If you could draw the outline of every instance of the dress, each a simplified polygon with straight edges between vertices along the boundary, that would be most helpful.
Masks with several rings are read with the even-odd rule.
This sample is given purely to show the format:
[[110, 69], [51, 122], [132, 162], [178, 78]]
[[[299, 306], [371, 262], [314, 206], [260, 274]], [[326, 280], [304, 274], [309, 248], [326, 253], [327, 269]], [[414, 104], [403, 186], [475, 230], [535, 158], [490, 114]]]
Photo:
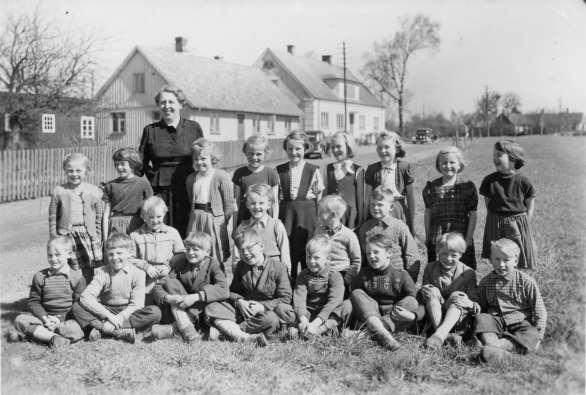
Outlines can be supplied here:
[[364, 179], [365, 171], [360, 165], [353, 163], [351, 166], [352, 172], [345, 172], [344, 176], [338, 179], [335, 174], [335, 163], [331, 163], [326, 166], [326, 187], [325, 194], [339, 194], [345, 200], [348, 205], [347, 211], [342, 219], [342, 223], [350, 229], [358, 228], [365, 221], [365, 213], [368, 212], [368, 207], [365, 206], [365, 190]]
[[[261, 170], [257, 172], [251, 171], [248, 166], [244, 166], [237, 169], [233, 174], [232, 181], [234, 185], [235, 193], [238, 189], [241, 200], [237, 202], [238, 206], [238, 214], [235, 226], [239, 225], [244, 220], [249, 219], [251, 215], [246, 205], [246, 199], [245, 195], [251, 185], [261, 183], [265, 183], [272, 187], [277, 186], [279, 181], [277, 173], [273, 168], [265, 167]], [[273, 215], [270, 211], [268, 215]]]
[[487, 214], [483, 242], [482, 258], [490, 258], [490, 252], [491, 242], [505, 237], [515, 241], [521, 249], [517, 267], [532, 270], [537, 263], [537, 258], [532, 229], [528, 221], [527, 212], [527, 200], [535, 197], [535, 189], [531, 182], [522, 173], [505, 174], [495, 172], [484, 178], [479, 190], [480, 194], [488, 198]]
[[164, 199], [169, 208], [168, 223], [179, 231], [183, 238], [186, 234], [187, 223], [190, 206], [185, 188], [185, 181], [189, 173], [193, 172], [191, 156], [192, 143], [197, 139], [203, 137], [202, 129], [197, 122], [180, 118], [177, 128], [166, 125], [164, 120], [148, 125], [144, 129], [139, 148], [143, 162], [143, 172], [149, 180], [153, 188], [154, 193]]
[[[454, 185], [442, 186], [442, 177], [436, 179], [432, 181], [427, 182], [422, 192], [425, 207], [431, 211], [430, 219], [431, 221], [429, 234], [426, 243], [428, 255], [428, 262], [432, 262], [436, 260], [436, 250], [435, 245], [436, 241], [442, 234], [450, 232], [460, 232], [465, 238], [468, 230], [470, 212], [477, 211], [478, 201], [478, 193], [474, 183], [458, 176]], [[474, 245], [468, 246], [461, 259], [466, 265], [474, 269], [476, 268], [476, 263]]]
[[120, 232], [128, 234], [139, 228], [142, 224], [140, 213], [143, 201], [153, 194], [152, 187], [146, 178], [137, 176], [127, 179], [123, 179], [119, 178], [106, 183], [102, 190], [104, 191], [103, 198], [104, 202], [110, 205], [110, 217], [108, 223], [108, 234], [115, 232]]

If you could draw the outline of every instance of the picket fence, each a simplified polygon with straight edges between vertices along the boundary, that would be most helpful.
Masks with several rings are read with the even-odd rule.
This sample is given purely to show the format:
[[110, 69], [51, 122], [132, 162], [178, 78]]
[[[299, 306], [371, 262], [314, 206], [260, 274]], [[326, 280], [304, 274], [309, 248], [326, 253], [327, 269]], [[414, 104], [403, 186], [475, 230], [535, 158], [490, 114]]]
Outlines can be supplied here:
[[[120, 147], [111, 145], [101, 145], [97, 146], [81, 146], [57, 148], [22, 150], [10, 150], [0, 151], [0, 203], [48, 196], [56, 185], [65, 181], [65, 176], [61, 166], [66, 155], [75, 152], [83, 153], [90, 159], [91, 169], [87, 177], [87, 181], [96, 185], [114, 178], [116, 174], [112, 157], [113, 152]], [[216, 142], [221, 159], [220, 166], [226, 169], [236, 168], [246, 162], [242, 151], [243, 141]], [[285, 160], [286, 154], [282, 148], [282, 139], [272, 139], [270, 143], [270, 151], [267, 157], [267, 161]]]

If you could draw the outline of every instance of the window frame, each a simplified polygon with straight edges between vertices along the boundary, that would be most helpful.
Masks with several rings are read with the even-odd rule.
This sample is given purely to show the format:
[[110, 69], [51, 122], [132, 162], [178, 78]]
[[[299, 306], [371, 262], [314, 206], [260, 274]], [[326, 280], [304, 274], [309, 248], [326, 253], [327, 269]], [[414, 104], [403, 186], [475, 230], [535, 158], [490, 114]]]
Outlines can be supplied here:
[[210, 114], [210, 124], [209, 128], [210, 134], [220, 135], [220, 115], [216, 113], [212, 113], [214, 114]]
[[112, 133], [115, 134], [122, 134], [126, 133], [126, 112], [111, 112], [112, 124]]
[[338, 130], [344, 130], [344, 115], [343, 113], [339, 113], [337, 114], [336, 125]]
[[146, 87], [145, 74], [146, 73], [143, 72], [139, 73], [134, 73], [132, 74], [133, 78], [132, 86], [133, 94], [142, 94], [146, 93]]
[[320, 129], [324, 130], [325, 129], [329, 129], [329, 112], [321, 112], [320, 115]]
[[[80, 121], [80, 135], [81, 139], [89, 139], [94, 140], [95, 138], [95, 117], [93, 116], [81, 116]], [[88, 123], [85, 126], [84, 123]], [[85, 130], [84, 132], [84, 128], [88, 128]]]
[[42, 114], [41, 125], [42, 133], [56, 134], [56, 118], [55, 114], [44, 113]]

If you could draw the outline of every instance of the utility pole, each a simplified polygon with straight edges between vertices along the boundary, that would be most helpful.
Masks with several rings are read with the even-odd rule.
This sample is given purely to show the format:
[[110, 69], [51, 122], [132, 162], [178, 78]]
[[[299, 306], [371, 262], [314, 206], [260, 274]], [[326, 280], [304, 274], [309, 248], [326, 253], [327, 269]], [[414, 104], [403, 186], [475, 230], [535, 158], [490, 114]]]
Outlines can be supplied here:
[[487, 137], [490, 137], [489, 121], [488, 117], [489, 113], [488, 102], [489, 99], [488, 94], [488, 87], [489, 86], [485, 85], [485, 91], [484, 104], [485, 118], [485, 122]]
[[346, 51], [345, 42], [343, 42], [342, 51], [343, 49], [343, 83], [344, 105], [344, 131], [347, 132], [347, 91], [346, 70]]

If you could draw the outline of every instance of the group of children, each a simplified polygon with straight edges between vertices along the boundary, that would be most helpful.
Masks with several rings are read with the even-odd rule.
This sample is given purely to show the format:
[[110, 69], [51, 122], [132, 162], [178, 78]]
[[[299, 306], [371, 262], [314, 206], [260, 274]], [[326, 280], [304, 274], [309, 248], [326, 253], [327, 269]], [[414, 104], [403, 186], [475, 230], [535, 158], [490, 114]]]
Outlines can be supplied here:
[[215, 167], [220, 159], [212, 142], [202, 138], [194, 142], [192, 152], [194, 172], [188, 177], [185, 186], [192, 205], [187, 236], [164, 223], [167, 206], [138, 172], [142, 159], [134, 148], [116, 150], [113, 157], [119, 177], [99, 188], [84, 181], [90, 161], [82, 154], [70, 154], [62, 164], [68, 181], [54, 190], [49, 209], [50, 238], [47, 248], [49, 267], [35, 274], [30, 291], [29, 312], [18, 316], [9, 338], [15, 341], [27, 337], [59, 347], [84, 338], [94, 341], [104, 336], [134, 342], [136, 331], [148, 330], [153, 341], [179, 335], [186, 343], [202, 338], [252, 342], [262, 346], [281, 332], [294, 338], [338, 333], [343, 328], [366, 328], [384, 348], [395, 350], [401, 346], [392, 334], [404, 327], [427, 331], [426, 348], [440, 348], [447, 339], [458, 344], [464, 331], [483, 344], [482, 357], [500, 359], [515, 348], [523, 352], [535, 351], [543, 337], [547, 315], [535, 280], [515, 268], [532, 269], [536, 260], [530, 224], [534, 209], [535, 190], [527, 178], [517, 171], [524, 165], [524, 150], [516, 143], [505, 139], [495, 145], [493, 158], [497, 171], [484, 179], [480, 188], [488, 211], [481, 257], [489, 258], [494, 270], [477, 284], [474, 243], [478, 194], [475, 184], [461, 176], [465, 166], [462, 154], [455, 146], [438, 152], [435, 167], [442, 176], [424, 185], [424, 218], [428, 263], [423, 266], [413, 232], [415, 208], [413, 166], [399, 159], [406, 155], [398, 135], [384, 131], [377, 140], [377, 152], [381, 160], [365, 169], [352, 161], [357, 149], [352, 136], [341, 132], [332, 136], [331, 145], [335, 162], [326, 166], [325, 181], [318, 167], [303, 160], [308, 140], [302, 132], [291, 132], [283, 142], [289, 161], [273, 169], [262, 165], [269, 147], [266, 138], [255, 134], [242, 147], [249, 164], [235, 171], [231, 181], [227, 173]]

